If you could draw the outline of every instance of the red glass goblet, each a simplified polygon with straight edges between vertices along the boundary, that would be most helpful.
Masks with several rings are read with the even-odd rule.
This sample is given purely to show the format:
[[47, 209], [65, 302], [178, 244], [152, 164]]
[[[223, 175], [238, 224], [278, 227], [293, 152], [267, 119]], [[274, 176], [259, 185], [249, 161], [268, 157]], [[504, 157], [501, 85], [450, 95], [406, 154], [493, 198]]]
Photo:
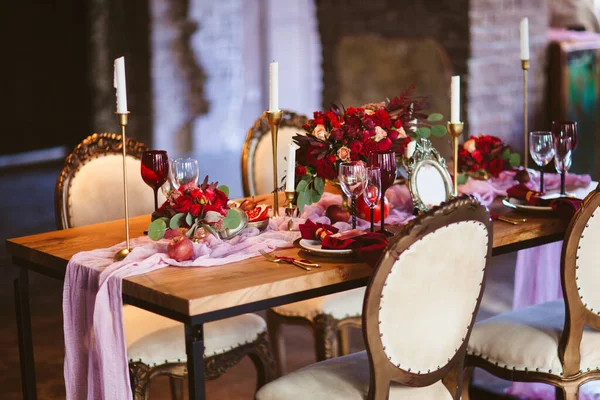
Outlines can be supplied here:
[[576, 121], [552, 121], [552, 135], [556, 138], [562, 135], [570, 136], [572, 144], [572, 150], [574, 151], [576, 148], [578, 140], [578, 125]]
[[388, 188], [393, 185], [396, 178], [396, 171], [397, 165], [395, 152], [373, 152], [369, 154], [368, 161], [369, 166], [379, 167], [380, 171], [381, 181], [381, 227], [380, 232], [388, 236], [393, 236], [393, 233], [385, 229], [384, 222], [384, 209], [385, 193]]
[[141, 175], [144, 182], [152, 188], [154, 192], [155, 211], [158, 210], [158, 189], [168, 180], [169, 166], [167, 152], [163, 150], [153, 150], [151, 151], [146, 151], [142, 154], [141, 163]]

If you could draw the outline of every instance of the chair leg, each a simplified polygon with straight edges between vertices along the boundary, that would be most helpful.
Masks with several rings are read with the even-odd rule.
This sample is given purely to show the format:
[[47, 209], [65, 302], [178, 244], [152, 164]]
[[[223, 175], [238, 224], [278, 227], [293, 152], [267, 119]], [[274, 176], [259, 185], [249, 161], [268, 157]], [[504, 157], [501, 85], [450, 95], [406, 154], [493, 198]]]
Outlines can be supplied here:
[[184, 398], [184, 378], [169, 376], [170, 386], [171, 390], [171, 394], [172, 400], [183, 400]]
[[556, 387], [556, 399], [559, 400], [577, 400], [578, 398], [578, 389], [579, 389], [578, 385], [571, 385], [567, 386], [561, 387]]
[[474, 367], [466, 367], [463, 371], [463, 375], [462, 379], [463, 379], [461, 399], [464, 400], [468, 400], [470, 399], [469, 392], [470, 385], [472, 378], [474, 370]]
[[317, 361], [322, 361], [328, 359], [333, 358], [338, 356], [338, 346], [337, 329], [338, 321], [330, 315], [321, 314], [314, 317], [313, 324], [316, 355]]
[[269, 309], [266, 314], [266, 320], [268, 333], [271, 344], [272, 351], [276, 364], [276, 376], [279, 377], [285, 375], [287, 369], [286, 366], [286, 358], [284, 338], [281, 332], [282, 322], [281, 324], [281, 319], [277, 313]]
[[129, 370], [131, 383], [131, 387], [133, 392], [133, 396], [134, 400], [147, 400], [149, 397], [149, 375], [150, 367], [144, 363], [138, 362], [129, 363]]
[[338, 352], [340, 356], [346, 355], [350, 353], [349, 337], [350, 331], [350, 327], [348, 326], [343, 326], [338, 328], [338, 339], [339, 347]]
[[256, 390], [260, 389], [263, 386], [276, 378], [276, 364], [269, 349], [269, 343], [264, 335], [255, 342], [254, 350], [248, 354], [256, 369], [257, 373], [257, 386]]

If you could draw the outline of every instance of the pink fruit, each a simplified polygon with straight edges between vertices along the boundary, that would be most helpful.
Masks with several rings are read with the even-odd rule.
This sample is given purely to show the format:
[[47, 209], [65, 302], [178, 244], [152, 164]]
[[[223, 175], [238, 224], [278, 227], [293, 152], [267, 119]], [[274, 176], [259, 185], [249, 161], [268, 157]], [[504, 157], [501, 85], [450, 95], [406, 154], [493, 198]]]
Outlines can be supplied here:
[[193, 256], [193, 244], [191, 240], [185, 236], [177, 236], [172, 239], [169, 243], [167, 247], [167, 255], [171, 258], [177, 261], [183, 261], [190, 260]]
[[339, 205], [332, 205], [327, 208], [326, 212], [326, 216], [330, 219], [332, 224], [339, 222], [347, 222], [350, 217], [350, 213]]

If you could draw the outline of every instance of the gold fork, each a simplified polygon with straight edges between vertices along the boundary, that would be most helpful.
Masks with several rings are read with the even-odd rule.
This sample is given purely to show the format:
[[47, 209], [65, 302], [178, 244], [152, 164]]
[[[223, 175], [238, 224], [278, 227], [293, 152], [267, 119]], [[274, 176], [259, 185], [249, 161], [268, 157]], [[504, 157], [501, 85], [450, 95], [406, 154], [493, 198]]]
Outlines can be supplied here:
[[317, 268], [321, 267], [317, 264], [306, 263], [298, 260], [289, 261], [291, 260], [284, 258], [278, 258], [275, 256], [260, 249], [259, 252], [264, 257], [270, 261], [277, 263], [287, 263], [292, 264], [307, 271], [311, 271], [312, 270], [311, 266]]

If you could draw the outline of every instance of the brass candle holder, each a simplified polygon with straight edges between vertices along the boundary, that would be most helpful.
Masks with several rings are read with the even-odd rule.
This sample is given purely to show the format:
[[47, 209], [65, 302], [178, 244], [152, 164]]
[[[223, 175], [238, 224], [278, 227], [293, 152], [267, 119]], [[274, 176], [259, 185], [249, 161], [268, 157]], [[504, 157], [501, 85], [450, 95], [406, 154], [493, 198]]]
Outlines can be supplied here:
[[453, 181], [454, 185], [453, 188], [454, 196], [458, 196], [458, 141], [463, 132], [464, 126], [463, 122], [448, 122], [447, 127], [449, 132], [452, 137], [453, 157], [453, 169], [454, 177]]
[[522, 67], [523, 73], [524, 95], [523, 110], [524, 108], [524, 128], [523, 132], [524, 138], [524, 159], [523, 163], [525, 172], [527, 171], [528, 165], [528, 70], [530, 66], [530, 60], [521, 60]]
[[293, 218], [295, 214], [297, 209], [297, 205], [295, 203], [294, 205], [295, 192], [293, 191], [286, 191], [285, 193], [286, 197], [285, 214], [290, 218], [288, 222], [288, 230], [291, 231], [293, 230]]
[[280, 109], [276, 111], [267, 111], [267, 118], [270, 128], [272, 141], [273, 163], [273, 182], [274, 186], [273, 197], [273, 217], [279, 217], [278, 193], [278, 189], [277, 156], [277, 139], [279, 126], [282, 118], [283, 113]]
[[119, 123], [121, 127], [122, 140], [123, 160], [123, 171], [124, 193], [125, 222], [126, 244], [126, 248], [120, 250], [116, 253], [114, 257], [114, 261], [122, 261], [130, 253], [132, 249], [130, 245], [129, 224], [127, 180], [126, 159], [126, 126], [128, 122], [128, 117], [129, 111], [124, 113], [117, 113], [119, 119]]

